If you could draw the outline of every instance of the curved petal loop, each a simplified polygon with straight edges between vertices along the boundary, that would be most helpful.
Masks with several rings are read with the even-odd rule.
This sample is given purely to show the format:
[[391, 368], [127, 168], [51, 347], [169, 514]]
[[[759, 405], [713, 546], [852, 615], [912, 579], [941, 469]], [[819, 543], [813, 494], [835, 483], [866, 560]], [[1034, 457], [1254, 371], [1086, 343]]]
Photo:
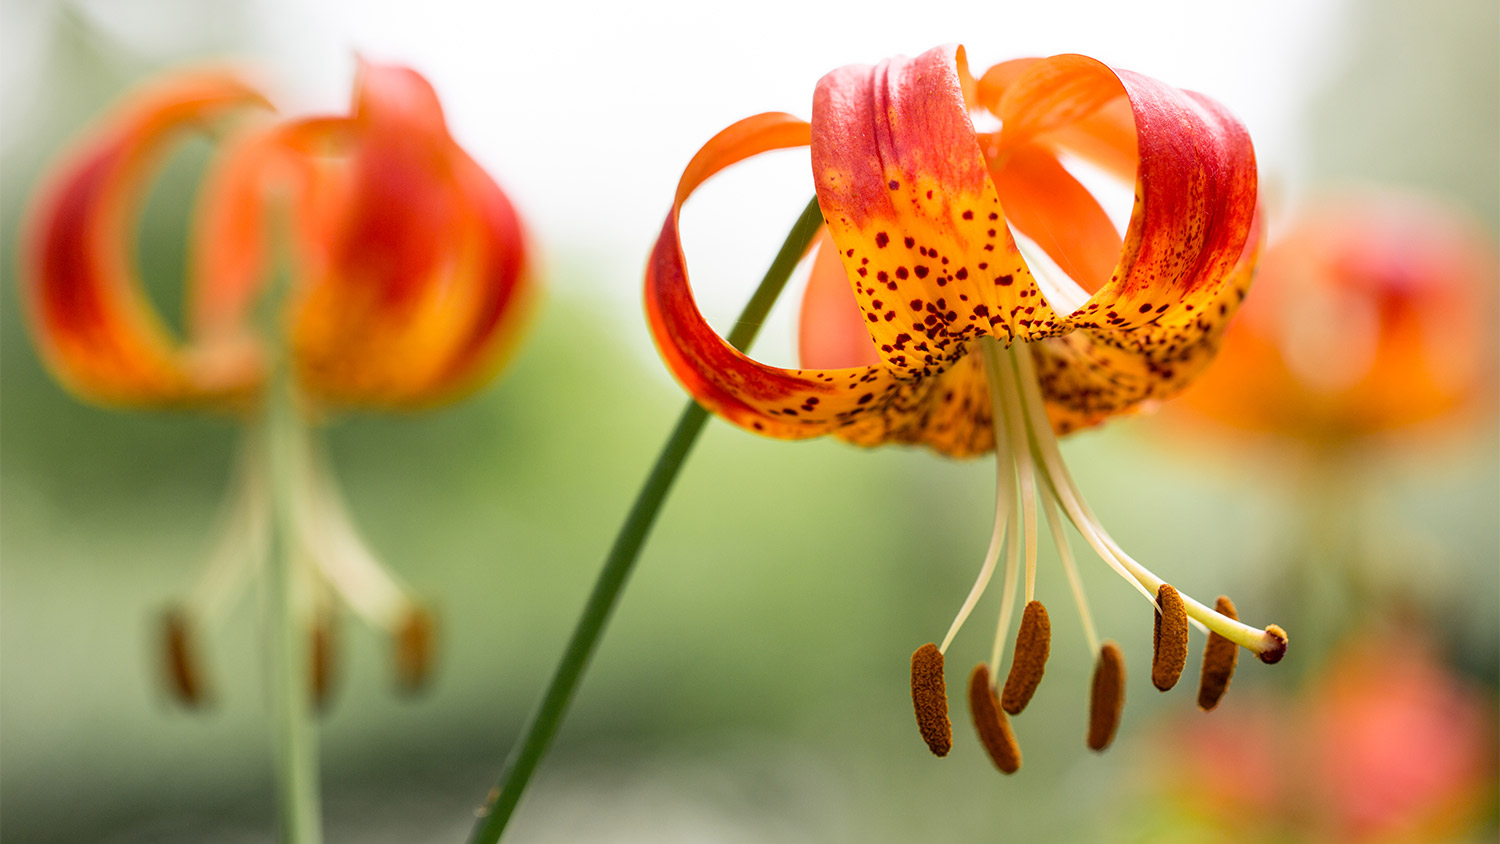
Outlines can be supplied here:
[[109, 118], [106, 126], [83, 143], [41, 189], [25, 224], [23, 294], [38, 347], [52, 374], [80, 397], [106, 404], [142, 406], [233, 404], [257, 390], [262, 374], [258, 357], [242, 347], [230, 351], [196, 337], [181, 345], [173, 339], [142, 291], [134, 260], [134, 227], [148, 179], [174, 134], [241, 108], [269, 105], [258, 92], [230, 73], [201, 72], [170, 77], [137, 94]]
[[512, 341], [529, 291], [525, 240], [515, 211], [493, 181], [450, 137], [435, 92], [422, 76], [406, 68], [364, 65], [356, 93], [354, 116], [338, 126], [320, 120], [300, 127], [308, 139], [319, 134], [334, 156], [311, 159], [301, 172], [302, 187], [293, 196], [299, 251], [290, 329], [299, 379], [308, 393], [332, 405], [406, 409], [445, 400], [483, 383]]
[[786, 440], [819, 436], [876, 408], [887, 393], [895, 390], [894, 379], [880, 367], [869, 366], [827, 370], [791, 370], [764, 365], [739, 352], [722, 339], [705, 320], [693, 299], [678, 227], [682, 204], [703, 181], [726, 167], [762, 152], [805, 145], [808, 141], [809, 124], [786, 113], [765, 113], [741, 120], [714, 136], [692, 159], [681, 178], [674, 202], [648, 263], [645, 282], [645, 308], [656, 345], [669, 368], [700, 405], [740, 426]]
[[[720, 170], [761, 152], [807, 144], [809, 124], [789, 115], [770, 112], [735, 123], [709, 141], [688, 165], [647, 267], [644, 295], [649, 324], [659, 351], [671, 371], [701, 405], [741, 427], [783, 439], [807, 438], [829, 433], [866, 446], [884, 442], [924, 443], [953, 456], [977, 455], [993, 447], [986, 382], [977, 358], [965, 358], [936, 378], [900, 381], [883, 365], [857, 365], [857, 361], [875, 358], [857, 322], [862, 321], [846, 276], [826, 249], [815, 263], [807, 297], [819, 314], [856, 333], [864, 351], [834, 337], [803, 342], [809, 361], [856, 364], [826, 369], [782, 369], [761, 364], [731, 347], [707, 323], [693, 300], [678, 225], [682, 204], [702, 182]], [[815, 327], [804, 322], [804, 340]]]
[[1124, 330], [1154, 323], [1188, 326], [1200, 319], [1203, 307], [1217, 296], [1243, 252], [1256, 210], [1256, 169], [1253, 149], [1244, 127], [1216, 101], [1129, 71], [1118, 71], [1085, 56], [1063, 55], [1035, 62], [1004, 92], [998, 111], [1002, 121], [1001, 153], [1098, 115], [1122, 94], [1128, 100], [1134, 120], [1137, 153], [1136, 200], [1117, 267], [1111, 278], [1069, 322], [1077, 326]]
[[966, 106], [962, 79], [967, 73], [962, 48], [947, 45], [913, 58], [898, 57], [874, 66], [850, 66], [831, 72], [818, 82], [813, 105], [812, 163], [819, 199], [868, 322], [867, 330], [890, 370], [903, 380], [917, 380], [938, 373], [966, 354], [968, 341], [985, 333], [1008, 339], [1029, 339], [1056, 333], [1055, 315], [1042, 297], [1009, 231]]

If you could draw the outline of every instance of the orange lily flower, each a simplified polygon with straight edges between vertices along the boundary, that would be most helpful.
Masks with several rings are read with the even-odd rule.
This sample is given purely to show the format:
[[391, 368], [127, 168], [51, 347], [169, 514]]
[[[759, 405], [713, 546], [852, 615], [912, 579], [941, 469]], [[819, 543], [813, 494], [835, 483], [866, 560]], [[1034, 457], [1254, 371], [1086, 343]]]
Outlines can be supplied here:
[[[674, 374], [700, 404], [745, 429], [787, 440], [831, 434], [859, 445], [918, 443], [948, 456], [997, 455], [997, 503], [992, 539], [978, 578], [940, 646], [928, 644], [913, 654], [912, 691], [920, 731], [934, 753], [944, 756], [951, 745], [942, 656], [977, 602], [1005, 551], [1006, 585], [992, 656], [972, 675], [969, 696], [981, 742], [1007, 774], [1021, 762], [1005, 713], [1019, 714], [1042, 675], [1049, 649], [1050, 621], [1034, 594], [1038, 502], [1047, 515], [1096, 663], [1089, 745], [1100, 751], [1113, 739], [1123, 692], [1123, 663], [1118, 645], [1098, 642], [1057, 514], [1060, 510], [1104, 561], [1159, 609], [1154, 681], [1164, 690], [1174, 684], [1185, 660], [1189, 623], [1208, 631], [1221, 694], [1237, 643], [1273, 663], [1286, 651], [1285, 633], [1241, 624], [1224, 598], [1220, 612], [1179, 593], [1121, 549], [1092, 515], [1062, 461], [1055, 437], [1149, 405], [1180, 390], [1208, 363], [1249, 282], [1257, 251], [1255, 159], [1247, 132], [1221, 104], [1077, 54], [1006, 62], [972, 78], [962, 47], [946, 45], [918, 56], [835, 70], [818, 82], [811, 122], [772, 112], [741, 120], [710, 140], [688, 165], [647, 269], [646, 306], [657, 348]], [[763, 151], [810, 145], [813, 177], [826, 226], [801, 311], [801, 370], [770, 367], [739, 353], [711, 329], [692, 299], [678, 227], [681, 206], [697, 187], [720, 170]], [[1081, 158], [1135, 188], [1135, 206], [1123, 237], [1095, 198], [1063, 164]], [[1026, 602], [1001, 700], [1002, 657], [1024, 549]], [[970, 115], [978, 110], [1000, 121], [999, 131], [977, 131]], [[1043, 275], [1022, 252], [1049, 258], [1060, 271]]]
[[[167, 76], [131, 96], [65, 156], [33, 201], [26, 220], [23, 292], [37, 346], [53, 375], [81, 399], [105, 405], [152, 408], [189, 407], [247, 415], [269, 398], [278, 366], [286, 370], [293, 401], [309, 421], [344, 408], [411, 409], [455, 400], [494, 375], [513, 345], [533, 289], [519, 218], [499, 187], [450, 137], [436, 93], [418, 73], [403, 67], [362, 64], [350, 115], [276, 121], [263, 94], [232, 73], [203, 70]], [[429, 617], [368, 549], [353, 526], [310, 431], [303, 430], [294, 445], [293, 524], [306, 617], [313, 632], [314, 685], [323, 688], [332, 633], [327, 622], [334, 594], [394, 637], [402, 682], [415, 686], [425, 672], [432, 630]], [[173, 140], [206, 124], [229, 126], [204, 181], [190, 243], [186, 337], [174, 338], [146, 300], [133, 262], [133, 231], [150, 177]], [[172, 688], [186, 702], [204, 697], [191, 632], [199, 620], [219, 617], [266, 553], [272, 494], [267, 476], [268, 445], [256, 429], [247, 438], [212, 563], [185, 608], [169, 613], [166, 626], [167, 667]], [[270, 318], [259, 321], [254, 313], [262, 300], [271, 300]]]
[[1326, 199], [1309, 207], [1266, 252], [1255, 295], [1225, 339], [1223, 353], [1204, 378], [1172, 405], [1188, 415], [1226, 427], [1274, 435], [1325, 449], [1419, 429], [1493, 410], [1493, 346], [1487, 346], [1487, 320], [1499, 278], [1495, 245], [1473, 222], [1439, 202], [1401, 194], [1370, 192]]

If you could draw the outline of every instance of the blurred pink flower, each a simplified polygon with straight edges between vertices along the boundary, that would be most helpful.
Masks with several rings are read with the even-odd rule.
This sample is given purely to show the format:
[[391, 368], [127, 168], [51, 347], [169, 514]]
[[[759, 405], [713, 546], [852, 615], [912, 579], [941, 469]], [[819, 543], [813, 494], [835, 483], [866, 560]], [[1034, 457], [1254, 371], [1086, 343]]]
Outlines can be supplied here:
[[1225, 705], [1229, 718], [1171, 724], [1166, 730], [1174, 753], [1158, 757], [1150, 804], [1152, 820], [1186, 817], [1233, 840], [1316, 842], [1320, 844], [1415, 844], [1454, 841], [1473, 831], [1492, 804], [1497, 783], [1494, 702], [1441, 663], [1431, 644], [1405, 631], [1364, 634], [1337, 651], [1329, 669], [1295, 699], [1244, 696]]

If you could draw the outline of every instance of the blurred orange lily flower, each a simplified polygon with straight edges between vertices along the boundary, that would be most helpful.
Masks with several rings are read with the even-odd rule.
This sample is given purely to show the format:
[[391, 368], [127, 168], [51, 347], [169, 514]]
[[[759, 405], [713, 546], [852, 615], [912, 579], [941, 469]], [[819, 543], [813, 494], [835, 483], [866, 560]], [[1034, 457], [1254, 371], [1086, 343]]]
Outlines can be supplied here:
[[[494, 375], [514, 344], [533, 291], [526, 244], [516, 212], [498, 186], [450, 137], [436, 93], [421, 75], [404, 67], [361, 64], [350, 115], [277, 121], [262, 93], [232, 73], [205, 69], [170, 75], [138, 91], [86, 135], [52, 172], [27, 212], [22, 288], [35, 341], [50, 371], [80, 399], [110, 406], [203, 408], [247, 416], [267, 399], [276, 367], [285, 366], [294, 402], [308, 420], [342, 408], [410, 409], [455, 400]], [[336, 594], [368, 620], [397, 635], [397, 657], [404, 681], [416, 684], [425, 670], [431, 622], [361, 541], [308, 431], [296, 444], [296, 536], [307, 594]], [[133, 233], [150, 177], [173, 141], [188, 130], [233, 119], [204, 180], [190, 241], [185, 338], [174, 338], [146, 299], [134, 264]], [[192, 654], [192, 622], [221, 612], [265, 554], [270, 507], [264, 436], [251, 429], [212, 563], [185, 610], [169, 614], [166, 642], [172, 688], [188, 702], [203, 697]], [[329, 630], [314, 623], [314, 662], [326, 654]], [[261, 301], [270, 301], [269, 316], [256, 316]], [[326, 608], [327, 599], [308, 599], [308, 607]]]
[[1321, 672], [1307, 689], [1292, 698], [1252, 697], [1235, 705], [1229, 722], [1171, 723], [1154, 746], [1172, 746], [1174, 753], [1152, 755], [1143, 783], [1149, 784], [1142, 820], [1150, 823], [1149, 840], [1222, 842], [1443, 842], [1469, 840], [1492, 810], [1497, 776], [1495, 752], [1495, 706], [1491, 696], [1443, 663], [1435, 646], [1421, 631], [1410, 626], [1362, 630], [1335, 649], [1326, 672]]
[[1473, 221], [1438, 201], [1400, 193], [1370, 191], [1326, 198], [1309, 206], [1267, 252], [1254, 296], [1226, 338], [1222, 355], [1202, 380], [1172, 404], [1184, 414], [1229, 428], [1272, 435], [1325, 449], [1433, 426], [1494, 410], [1493, 300], [1500, 283], [1495, 246]]
[[[833, 71], [816, 86], [811, 123], [777, 112], [746, 118], [712, 138], [687, 166], [647, 269], [646, 306], [657, 348], [676, 377], [700, 404], [745, 429], [787, 440], [832, 434], [859, 445], [919, 443], [948, 456], [997, 455], [997, 505], [992, 540], [977, 580], [940, 646], [926, 645], [913, 656], [913, 698], [924, 739], [941, 756], [950, 743], [942, 656], [986, 587], [1003, 548], [1007, 582], [991, 660], [975, 672], [969, 691], [982, 741], [1003, 771], [1020, 763], [1005, 716], [1023, 708], [1047, 661], [1050, 624], [1034, 593], [1038, 501], [1046, 512], [1097, 662], [1090, 746], [1103, 750], [1117, 725], [1123, 678], [1118, 646], [1097, 640], [1056, 511], [1060, 509], [1104, 561], [1161, 610], [1166, 652], [1185, 651], [1189, 621], [1274, 663], [1287, 647], [1280, 628], [1257, 629], [1178, 593], [1122, 550], [1092, 515], [1062, 461], [1055, 437], [1136, 410], [1179, 391], [1208, 363], [1250, 280], [1258, 247], [1255, 159], [1247, 132], [1221, 104], [1077, 54], [1006, 62], [972, 78], [962, 46], [945, 46], [920, 55]], [[692, 299], [678, 227], [681, 206], [699, 185], [720, 170], [763, 151], [811, 145], [812, 172], [826, 228], [801, 309], [801, 370], [766, 366], [735, 350], [708, 325]], [[1090, 191], [1063, 165], [1078, 158], [1135, 188], [1135, 206], [1123, 237]], [[1023, 547], [1026, 603], [1003, 702], [994, 700]], [[999, 131], [976, 131], [973, 112], [1001, 121]], [[1057, 273], [1033, 272], [1040, 255], [1057, 265]], [[1157, 684], [1168, 689], [1177, 677], [1165, 669]]]

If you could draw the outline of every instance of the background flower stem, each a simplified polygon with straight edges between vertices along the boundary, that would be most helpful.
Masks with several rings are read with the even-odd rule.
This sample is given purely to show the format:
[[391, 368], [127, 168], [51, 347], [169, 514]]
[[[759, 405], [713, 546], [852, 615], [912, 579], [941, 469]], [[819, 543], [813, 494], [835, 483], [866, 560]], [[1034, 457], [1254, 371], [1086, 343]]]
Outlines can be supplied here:
[[305, 640], [295, 614], [295, 572], [297, 500], [301, 422], [295, 402], [288, 363], [277, 365], [265, 399], [264, 417], [266, 452], [271, 483], [273, 531], [266, 577], [266, 629], [270, 664], [269, 679], [280, 839], [285, 844], [318, 844], [322, 841], [317, 747], [308, 694], [309, 676]]
[[[678, 472], [705, 423], [708, 412], [690, 400], [648, 476], [610, 550], [586, 604], [546, 690], [508, 756], [497, 785], [488, 796], [469, 838], [470, 844], [497, 844], [533, 773], [559, 727], [572, 696], [621, 593], [647, 535]], [[813, 197], [797, 220], [762, 280], [725, 339], [743, 352], [756, 336], [799, 260], [804, 255], [823, 222], [817, 199]]]

